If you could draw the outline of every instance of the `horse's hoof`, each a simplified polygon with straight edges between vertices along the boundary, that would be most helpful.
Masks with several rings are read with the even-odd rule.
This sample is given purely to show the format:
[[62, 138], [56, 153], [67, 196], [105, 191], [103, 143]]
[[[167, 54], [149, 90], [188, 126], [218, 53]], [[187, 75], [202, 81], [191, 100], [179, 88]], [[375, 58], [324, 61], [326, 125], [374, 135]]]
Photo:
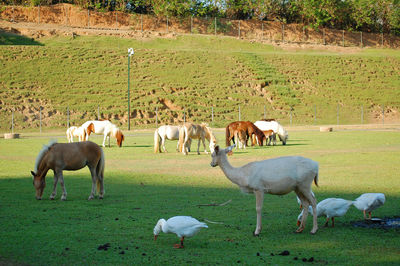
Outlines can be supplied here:
[[62, 201], [66, 201], [66, 198], [61, 198]]
[[259, 237], [260, 234], [258, 233], [257, 235], [254, 231], [253, 236], [255, 237]]
[[91, 195], [88, 199], [89, 200], [91, 200], [95, 197], [92, 196]]

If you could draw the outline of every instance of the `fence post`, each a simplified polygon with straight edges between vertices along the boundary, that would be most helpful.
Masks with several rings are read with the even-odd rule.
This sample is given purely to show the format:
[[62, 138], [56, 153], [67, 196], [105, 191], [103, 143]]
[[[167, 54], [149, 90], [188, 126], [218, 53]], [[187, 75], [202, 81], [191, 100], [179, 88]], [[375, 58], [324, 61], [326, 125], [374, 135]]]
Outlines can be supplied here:
[[339, 104], [337, 104], [337, 125], [339, 125]]
[[290, 126], [292, 126], [292, 115], [293, 107], [291, 107], [290, 112]]
[[169, 19], [167, 15], [166, 19], [167, 33], [169, 32]]
[[39, 2], [38, 11], [38, 24], [40, 24], [40, 4]]
[[239, 107], [239, 121], [241, 121], [241, 113], [240, 104]]
[[190, 20], [191, 25], [190, 23], [191, 27], [190, 33], [192, 34], [193, 32], [193, 14], [191, 17], [191, 22]]
[[184, 123], [186, 123], [186, 106], [184, 109], [184, 113], [183, 117], [184, 119]]
[[70, 115], [69, 106], [67, 106], [67, 128], [71, 127], [70, 126]]
[[117, 11], [115, 11], [116, 19], [116, 28], [118, 28], [118, 15]]
[[323, 45], [326, 45], [325, 34], [325, 28], [323, 28]]
[[284, 42], [284, 35], [285, 27], [283, 23], [281, 24], [282, 26], [282, 42]]
[[141, 14], [141, 32], [143, 32], [143, 14]]
[[98, 106], [98, 111], [97, 109], [98, 113], [97, 111], [98, 115], [97, 113], [98, 117], [98, 120], [100, 120], [100, 113], [99, 104]]
[[382, 124], [384, 124], [384, 106], [382, 103]]
[[42, 133], [42, 111], [41, 113], [42, 108], [43, 107], [39, 106], [39, 113], [40, 127], [40, 133]]
[[90, 10], [88, 7], [88, 28], [90, 28]]
[[383, 32], [382, 30], [381, 37], [381, 45], [383, 48], [384, 42], [384, 37]]
[[214, 120], [214, 110], [212, 105], [212, 123]]
[[362, 48], [363, 46], [363, 37], [362, 30], [360, 33], [360, 37], [361, 43], [360, 44]]
[[363, 104], [361, 107], [361, 124], [363, 124], [363, 123], [364, 117], [363, 119], [364, 115]]

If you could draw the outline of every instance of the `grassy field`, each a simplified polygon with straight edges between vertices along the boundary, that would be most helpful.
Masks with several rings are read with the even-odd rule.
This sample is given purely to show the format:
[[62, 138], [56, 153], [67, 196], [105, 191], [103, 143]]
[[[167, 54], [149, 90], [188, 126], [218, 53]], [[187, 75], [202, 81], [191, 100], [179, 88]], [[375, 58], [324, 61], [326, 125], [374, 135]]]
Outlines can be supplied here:
[[[43, 201], [35, 200], [30, 172], [33, 168], [36, 156], [43, 145], [53, 138], [58, 138], [59, 142], [65, 142], [64, 133], [24, 134], [23, 138], [11, 140], [0, 139], [0, 222], [2, 226], [0, 237], [0, 264], [67, 265], [113, 265], [120, 264], [131, 265], [139, 263], [164, 265], [191, 264], [231, 265], [236, 264], [304, 264], [303, 258], [319, 265], [398, 265], [400, 261], [400, 229], [361, 228], [352, 226], [353, 222], [362, 221], [362, 213], [352, 206], [345, 217], [337, 218], [335, 228], [322, 228], [325, 218], [318, 218], [320, 227], [316, 235], [309, 234], [312, 225], [309, 216], [306, 231], [301, 234], [294, 234], [299, 209], [294, 192], [284, 196], [265, 195], [263, 214], [263, 229], [259, 238], [251, 236], [256, 224], [255, 196], [242, 194], [223, 174], [219, 168], [212, 168], [210, 155], [190, 153], [187, 157], [175, 152], [176, 142], [168, 142], [167, 148], [170, 152], [166, 154], [153, 154], [152, 131], [137, 131], [128, 133], [123, 148], [118, 148], [113, 141], [113, 147], [104, 149], [106, 159], [105, 182], [105, 199], [88, 201], [91, 183], [88, 168], [73, 172], [64, 172], [68, 198], [65, 202], [60, 200], [61, 192], [59, 187], [56, 201], [49, 201], [53, 174], [49, 172]], [[399, 166], [396, 161], [400, 154], [399, 132], [394, 130], [345, 130], [328, 133], [294, 129], [289, 132], [290, 139], [287, 146], [263, 147], [253, 147], [235, 152], [229, 159], [234, 166], [240, 166], [251, 161], [287, 155], [301, 155], [318, 161], [320, 165], [319, 187], [312, 186], [318, 201], [330, 197], [353, 199], [366, 192], [383, 192], [387, 196], [385, 205], [373, 212], [373, 217], [400, 217]], [[186, 240], [184, 249], [177, 250], [172, 247], [179, 239], [173, 234], [162, 234], [154, 243], [152, 230], [159, 218], [168, 218], [176, 215], [190, 215], [202, 221], [207, 220], [221, 223], [208, 223], [209, 228]], [[228, 202], [225, 206], [197, 206], [204, 204]], [[222, 131], [216, 131], [219, 143], [224, 143]], [[107, 243], [111, 246], [107, 251], [98, 249]], [[101, 144], [101, 137], [93, 137], [94, 142]], [[288, 256], [278, 255], [286, 250], [290, 252]]]
[[[292, 123], [296, 125], [323, 124], [337, 124], [339, 118], [341, 124], [360, 124], [363, 111], [363, 123], [382, 122], [382, 105], [385, 113], [385, 121], [399, 121], [400, 93], [400, 52], [396, 50], [351, 49], [339, 51], [326, 48], [319, 50], [285, 50], [269, 45], [244, 41], [226, 37], [188, 35], [170, 39], [139, 40], [105, 36], [49, 37], [33, 40], [2, 33], [0, 49], [1, 66], [0, 71], [0, 130], [7, 132], [11, 126], [11, 111], [15, 110], [14, 116], [15, 129], [39, 128], [39, 108], [42, 107], [42, 125], [49, 128], [66, 127], [68, 109], [70, 113], [70, 123], [75, 125], [98, 116], [112, 120], [123, 128], [127, 128], [127, 48], [132, 46], [135, 50], [131, 65], [131, 121], [135, 127], [152, 127], [155, 123], [157, 107], [159, 123], [177, 123], [183, 121], [183, 117], [196, 122], [208, 122], [215, 127], [224, 127], [227, 122], [238, 120], [239, 106], [241, 110], [241, 119], [255, 121], [265, 116], [278, 118], [283, 124], [288, 124], [292, 115]], [[213, 106], [214, 120], [211, 124]]]

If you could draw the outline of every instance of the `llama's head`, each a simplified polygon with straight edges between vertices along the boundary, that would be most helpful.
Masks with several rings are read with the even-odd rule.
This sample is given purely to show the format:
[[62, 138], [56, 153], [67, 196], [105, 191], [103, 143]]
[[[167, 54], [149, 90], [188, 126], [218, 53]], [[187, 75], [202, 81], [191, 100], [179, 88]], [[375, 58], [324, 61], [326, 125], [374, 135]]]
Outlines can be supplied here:
[[218, 145], [214, 148], [214, 150], [211, 155], [212, 159], [211, 163], [209, 164], [213, 167], [217, 167], [216, 166], [220, 165], [221, 157], [225, 157], [226, 155], [227, 154], [232, 153], [232, 149], [236, 146], [234, 145], [230, 146], [225, 149], [220, 149]]

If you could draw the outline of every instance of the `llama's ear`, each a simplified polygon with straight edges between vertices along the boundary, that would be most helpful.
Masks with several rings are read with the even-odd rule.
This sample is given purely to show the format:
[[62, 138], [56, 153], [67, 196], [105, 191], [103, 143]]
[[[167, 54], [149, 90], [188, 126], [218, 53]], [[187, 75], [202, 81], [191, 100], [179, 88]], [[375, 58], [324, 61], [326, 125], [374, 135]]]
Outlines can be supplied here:
[[33, 177], [36, 175], [32, 170], [31, 173]]

